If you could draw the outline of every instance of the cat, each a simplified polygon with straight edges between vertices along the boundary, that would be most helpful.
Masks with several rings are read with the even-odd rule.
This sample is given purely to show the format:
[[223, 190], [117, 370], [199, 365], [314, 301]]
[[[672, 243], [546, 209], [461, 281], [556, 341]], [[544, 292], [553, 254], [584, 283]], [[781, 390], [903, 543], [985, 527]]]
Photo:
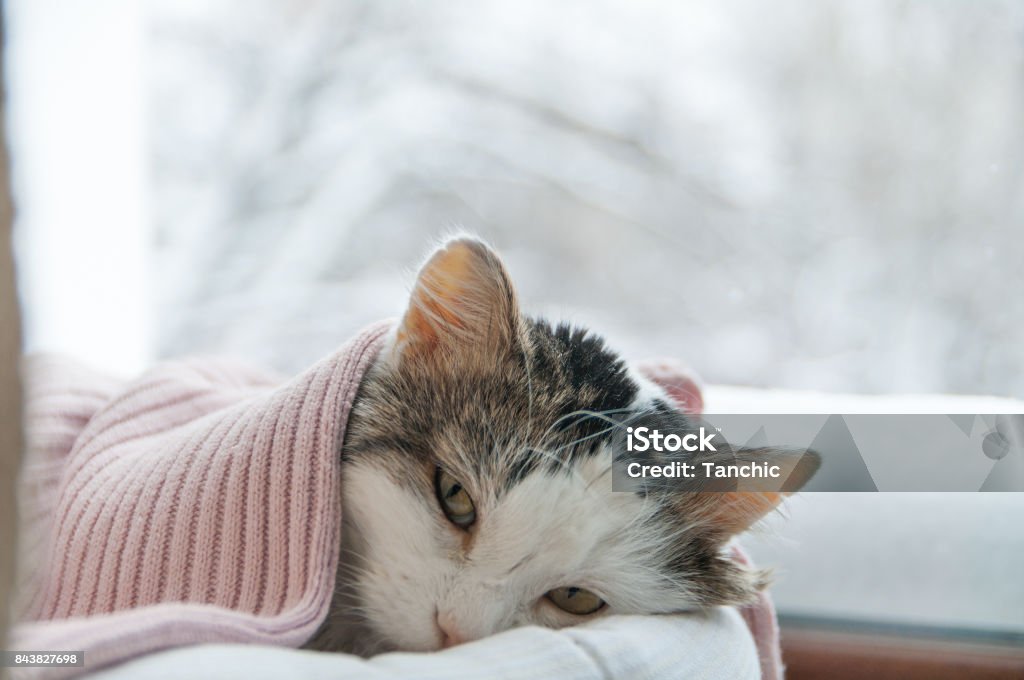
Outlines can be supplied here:
[[[779, 493], [674, 493], [666, 487], [613, 493], [610, 475], [612, 460], [622, 447], [621, 425], [641, 423], [665, 430], [689, 428], [688, 416], [675, 409], [667, 392], [628, 365], [600, 337], [584, 329], [527, 317], [520, 309], [510, 277], [495, 251], [475, 238], [460, 235], [436, 249], [419, 273], [406, 310], [357, 393], [342, 450], [342, 544], [336, 591], [326, 621], [307, 647], [368, 655], [389, 650], [420, 651], [437, 650], [527, 624], [558, 628], [613, 614], [660, 614], [750, 603], [768, 583], [768, 573], [743, 566], [730, 558], [729, 541], [780, 503]], [[769, 450], [753, 452], [786, 470], [790, 489], [802, 487], [818, 467], [816, 453]]]

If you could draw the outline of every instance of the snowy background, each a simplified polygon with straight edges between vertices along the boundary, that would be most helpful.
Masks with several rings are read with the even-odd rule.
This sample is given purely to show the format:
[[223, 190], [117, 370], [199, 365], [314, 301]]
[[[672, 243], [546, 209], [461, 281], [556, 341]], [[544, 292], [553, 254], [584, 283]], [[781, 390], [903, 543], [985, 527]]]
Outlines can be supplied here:
[[[589, 324], [632, 356], [672, 355], [685, 358], [711, 383], [862, 393], [966, 393], [1024, 397], [1021, 348], [1024, 313], [1024, 3], [1011, 0], [844, 0], [600, 1], [104, 0], [7, 0], [9, 127], [18, 215], [15, 232], [27, 348], [71, 352], [110, 370], [131, 374], [159, 357], [198, 352], [228, 352], [288, 371], [302, 369], [366, 322], [401, 313], [413, 269], [437, 237], [457, 227], [478, 232], [502, 250], [528, 310]], [[1024, 634], [1023, 494], [812, 494], [796, 499], [790, 517], [750, 544], [757, 560], [780, 567], [775, 597], [786, 613]]]
[[228, 348], [289, 369], [304, 366], [363, 322], [399, 313], [413, 268], [437, 235], [457, 225], [485, 236], [505, 254], [528, 309], [578, 320], [604, 332], [631, 355], [669, 354], [685, 357], [711, 382], [862, 392], [945, 392], [1024, 396], [1020, 343], [1024, 327], [1024, 3], [1007, 2], [754, 2], [348, 2], [289, 0], [190, 2], [156, 0], [149, 16], [149, 114], [160, 354]]

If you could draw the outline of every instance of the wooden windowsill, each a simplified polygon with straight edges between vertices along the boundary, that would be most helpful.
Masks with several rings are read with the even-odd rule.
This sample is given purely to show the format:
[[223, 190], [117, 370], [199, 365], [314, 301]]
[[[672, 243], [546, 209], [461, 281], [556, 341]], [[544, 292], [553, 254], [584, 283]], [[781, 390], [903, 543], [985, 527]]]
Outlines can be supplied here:
[[888, 630], [841, 630], [807, 624], [795, 625], [783, 623], [782, 632], [783, 657], [787, 680], [803, 680], [813, 678], [826, 678], [837, 680], [871, 678], [875, 680], [927, 678], [937, 680], [968, 678], [986, 680], [1017, 679], [1024, 678], [1024, 647], [1014, 642], [1006, 644], [921, 635], [914, 633], [903, 634]]

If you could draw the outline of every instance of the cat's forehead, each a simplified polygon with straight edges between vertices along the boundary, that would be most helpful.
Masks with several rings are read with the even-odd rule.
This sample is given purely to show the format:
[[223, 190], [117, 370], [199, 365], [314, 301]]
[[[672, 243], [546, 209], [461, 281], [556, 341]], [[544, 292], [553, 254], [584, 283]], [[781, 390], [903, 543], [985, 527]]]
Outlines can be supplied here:
[[595, 455], [604, 446], [611, 445], [627, 424], [638, 418], [673, 417], [664, 392], [629, 368], [623, 358], [596, 335], [583, 329], [536, 320], [528, 322], [523, 345], [518, 351], [492, 357], [492, 362], [467, 368], [457, 362], [446, 366], [384, 367], [369, 383], [354, 413], [349, 449], [355, 455], [363, 448], [384, 449], [422, 459], [430, 459], [469, 482], [476, 479], [499, 492], [509, 490], [537, 468], [557, 473], [559, 466], [572, 466]]
[[581, 464], [603, 451], [611, 451], [627, 425], [638, 418], [650, 418], [673, 413], [662, 390], [630, 369], [620, 355], [608, 347], [599, 335], [564, 324], [553, 326], [544, 321], [532, 321], [523, 355], [507, 357], [504, 367], [494, 371], [448, 377], [455, 385], [448, 417], [438, 418], [435, 451], [443, 464], [507, 491], [538, 469], [554, 475]]

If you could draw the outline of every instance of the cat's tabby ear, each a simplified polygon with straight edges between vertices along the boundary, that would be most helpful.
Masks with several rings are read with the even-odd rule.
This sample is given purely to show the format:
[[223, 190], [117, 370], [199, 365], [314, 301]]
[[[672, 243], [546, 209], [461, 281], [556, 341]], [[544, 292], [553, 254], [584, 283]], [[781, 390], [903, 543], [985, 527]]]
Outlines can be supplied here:
[[735, 490], [686, 494], [682, 500], [684, 511], [697, 515], [711, 526], [720, 535], [727, 538], [745, 531], [779, 505], [785, 497], [801, 489], [811, 478], [820, 467], [821, 461], [819, 454], [812, 450], [789, 450], [773, 448], [748, 448], [734, 450], [735, 462], [740, 464], [754, 462], [780, 467], [779, 478], [742, 478], [738, 480]]
[[450, 358], [473, 352], [510, 351], [518, 341], [522, 324], [515, 293], [509, 277], [497, 255], [481, 241], [468, 237], [459, 237], [449, 241], [432, 254], [420, 271], [406, 311], [397, 331], [395, 351], [400, 358], [413, 360], [428, 357]]

